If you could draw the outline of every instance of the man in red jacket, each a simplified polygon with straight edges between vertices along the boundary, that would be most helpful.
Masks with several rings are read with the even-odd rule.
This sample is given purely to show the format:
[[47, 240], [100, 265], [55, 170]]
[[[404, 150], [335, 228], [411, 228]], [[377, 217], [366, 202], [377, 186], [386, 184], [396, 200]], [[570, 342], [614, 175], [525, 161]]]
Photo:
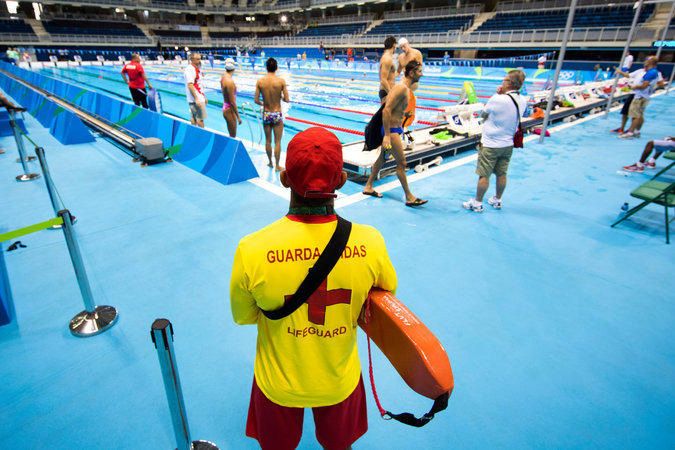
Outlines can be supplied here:
[[128, 86], [135, 105], [148, 109], [146, 85], [152, 90], [152, 87], [141, 64], [141, 60], [139, 54], [133, 53], [129, 63], [125, 64], [121, 72], [122, 77]]

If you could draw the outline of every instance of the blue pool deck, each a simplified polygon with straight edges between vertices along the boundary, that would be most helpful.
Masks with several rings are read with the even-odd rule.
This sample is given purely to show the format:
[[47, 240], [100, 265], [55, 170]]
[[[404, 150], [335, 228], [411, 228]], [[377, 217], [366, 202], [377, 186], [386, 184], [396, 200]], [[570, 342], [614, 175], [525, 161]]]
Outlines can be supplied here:
[[[374, 225], [383, 233], [399, 277], [398, 295], [436, 334], [451, 357], [456, 385], [448, 407], [425, 428], [415, 429], [379, 418], [367, 385], [370, 428], [354, 449], [546, 449], [671, 449], [675, 447], [675, 282], [675, 245], [666, 245], [662, 208], [649, 207], [614, 229], [610, 228], [624, 202], [636, 203], [628, 193], [651, 176], [650, 172], [626, 176], [616, 171], [638, 158], [647, 140], [674, 134], [675, 93], [654, 98], [648, 108], [642, 139], [623, 141], [607, 132], [618, 125], [618, 112], [561, 129], [542, 145], [530, 141], [514, 155], [503, 210], [475, 214], [460, 208], [476, 189], [475, 163], [469, 155], [444, 161], [443, 170], [415, 177], [410, 188], [430, 204], [417, 210], [403, 206], [403, 194], [392, 176], [381, 181], [385, 198], [359, 198], [352, 189], [338, 212], [352, 221]], [[243, 436], [255, 351], [255, 328], [234, 326], [229, 311], [228, 282], [237, 240], [286, 214], [286, 199], [249, 181], [226, 187], [177, 163], [141, 168], [115, 146], [99, 138], [95, 144], [62, 146], [30, 116], [26, 120], [31, 137], [45, 147], [52, 174], [65, 204], [78, 218], [76, 227], [96, 302], [116, 306], [121, 320], [103, 335], [82, 339], [71, 336], [66, 325], [83, 307], [61, 231], [44, 231], [20, 238], [28, 246], [5, 254], [17, 315], [14, 324], [0, 328], [0, 448], [41, 449], [165, 449], [176, 448], [159, 367], [149, 331], [154, 318], [166, 317], [174, 324], [176, 354], [193, 438], [213, 440], [222, 449], [254, 449], [256, 442]], [[47, 220], [52, 213], [44, 182], [16, 183], [20, 167], [12, 138], [0, 138], [5, 154], [0, 157], [0, 232]], [[432, 403], [409, 390], [377, 350], [374, 360], [378, 393], [385, 407], [395, 412], [428, 410]], [[307, 415], [300, 449], [317, 449], [311, 415]], [[364, 371], [367, 375], [365, 338], [358, 342]]]

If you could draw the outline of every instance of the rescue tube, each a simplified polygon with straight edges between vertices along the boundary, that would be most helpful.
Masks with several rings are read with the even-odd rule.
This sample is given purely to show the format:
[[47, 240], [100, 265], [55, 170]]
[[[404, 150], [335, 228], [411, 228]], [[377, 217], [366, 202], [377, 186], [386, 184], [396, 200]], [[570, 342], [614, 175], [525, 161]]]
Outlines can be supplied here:
[[411, 389], [419, 394], [432, 399], [436, 399], [444, 394], [450, 395], [455, 384], [448, 355], [440, 342], [428, 328], [400, 301], [388, 291], [373, 288], [370, 292], [366, 305], [359, 318], [358, 324], [385, 355]]

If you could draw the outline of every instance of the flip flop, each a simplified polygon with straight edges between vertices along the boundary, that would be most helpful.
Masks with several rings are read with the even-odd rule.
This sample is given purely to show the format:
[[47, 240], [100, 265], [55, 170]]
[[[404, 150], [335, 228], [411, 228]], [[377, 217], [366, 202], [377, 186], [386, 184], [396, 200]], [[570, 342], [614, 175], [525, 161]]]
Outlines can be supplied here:
[[418, 198], [417, 198], [413, 201], [406, 201], [405, 205], [409, 207], [415, 207], [423, 205], [427, 203], [429, 201]]
[[378, 198], [382, 198], [383, 196], [382, 194], [374, 190], [370, 192], [362, 191], [363, 196], [364, 195], [371, 196]]

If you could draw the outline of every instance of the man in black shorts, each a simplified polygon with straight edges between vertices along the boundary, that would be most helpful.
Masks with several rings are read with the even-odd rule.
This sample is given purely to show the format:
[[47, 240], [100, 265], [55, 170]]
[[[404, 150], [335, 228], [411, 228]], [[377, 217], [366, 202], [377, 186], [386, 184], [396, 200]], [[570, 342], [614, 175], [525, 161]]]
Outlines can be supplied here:
[[148, 109], [146, 85], [152, 90], [152, 87], [141, 64], [140, 54], [134, 53], [129, 63], [125, 64], [121, 72], [122, 77], [128, 86], [135, 105]]

